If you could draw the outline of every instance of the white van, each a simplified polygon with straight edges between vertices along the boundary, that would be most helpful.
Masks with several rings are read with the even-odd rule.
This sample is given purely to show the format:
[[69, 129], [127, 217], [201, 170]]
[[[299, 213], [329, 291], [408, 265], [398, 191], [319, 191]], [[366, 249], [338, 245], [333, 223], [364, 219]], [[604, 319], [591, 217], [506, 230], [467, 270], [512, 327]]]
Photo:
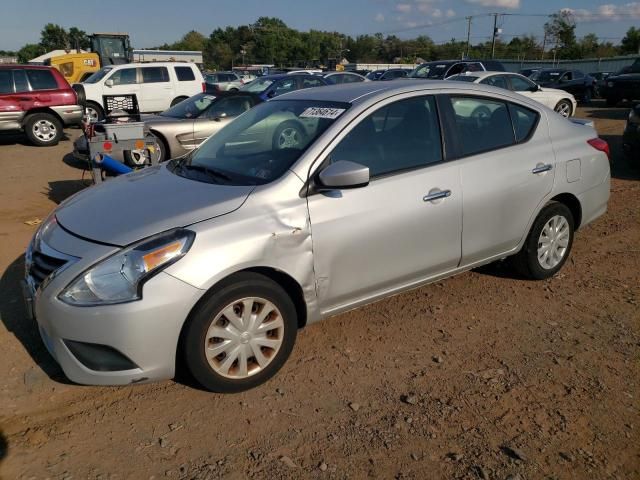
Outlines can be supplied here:
[[[191, 96], [204, 91], [204, 79], [201, 72], [194, 63], [159, 62], [140, 64], [127, 64], [106, 66], [92, 75], [80, 84], [84, 90], [87, 113], [92, 121], [102, 120], [105, 115], [103, 100], [103, 95], [136, 95], [140, 113], [147, 113], [161, 112]], [[74, 89], [78, 90], [79, 85], [74, 85]]]

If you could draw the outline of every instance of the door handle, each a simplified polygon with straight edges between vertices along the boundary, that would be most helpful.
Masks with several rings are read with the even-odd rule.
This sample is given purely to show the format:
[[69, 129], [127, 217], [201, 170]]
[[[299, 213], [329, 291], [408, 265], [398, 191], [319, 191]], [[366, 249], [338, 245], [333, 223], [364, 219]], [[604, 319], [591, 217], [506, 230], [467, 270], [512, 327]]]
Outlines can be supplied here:
[[449, 197], [451, 194], [451, 190], [440, 190], [436, 191], [431, 191], [426, 195], [423, 197], [423, 201], [426, 202], [431, 202], [435, 200], [443, 199]]
[[552, 170], [553, 166], [552, 164], [538, 164], [532, 171], [533, 174], [537, 174], [546, 172]]

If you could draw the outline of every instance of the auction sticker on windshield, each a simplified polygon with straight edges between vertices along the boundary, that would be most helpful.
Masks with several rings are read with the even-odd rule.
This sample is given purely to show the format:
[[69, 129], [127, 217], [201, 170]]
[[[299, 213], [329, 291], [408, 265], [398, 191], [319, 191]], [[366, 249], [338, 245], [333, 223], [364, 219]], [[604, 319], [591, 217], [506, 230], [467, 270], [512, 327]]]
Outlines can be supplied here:
[[310, 118], [335, 119], [339, 117], [346, 109], [335, 108], [315, 107], [309, 107], [304, 111], [300, 114], [300, 118]]

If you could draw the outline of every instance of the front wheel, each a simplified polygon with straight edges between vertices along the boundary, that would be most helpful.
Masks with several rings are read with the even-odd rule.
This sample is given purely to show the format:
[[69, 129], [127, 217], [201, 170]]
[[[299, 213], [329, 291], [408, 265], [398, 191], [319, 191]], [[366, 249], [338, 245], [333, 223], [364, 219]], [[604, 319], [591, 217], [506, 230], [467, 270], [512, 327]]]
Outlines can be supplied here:
[[302, 149], [306, 137], [303, 126], [298, 123], [293, 121], [288, 121], [281, 124], [276, 130], [273, 137], [273, 150], [294, 149]]
[[552, 202], [541, 210], [532, 227], [522, 249], [514, 258], [515, 266], [521, 274], [528, 278], [538, 280], [550, 278], [560, 270], [568, 258], [572, 245], [574, 233], [574, 218], [569, 208], [562, 203]]
[[240, 392], [257, 386], [267, 381], [281, 368], [291, 353], [297, 334], [297, 314], [292, 300], [280, 286], [263, 275], [252, 273], [240, 273], [231, 277], [195, 309], [184, 330], [182, 347], [186, 365], [193, 376], [203, 387], [211, 391], [226, 393]]
[[572, 111], [573, 107], [570, 101], [566, 100], [560, 100], [554, 109], [555, 111], [564, 117], [568, 118], [572, 115]]

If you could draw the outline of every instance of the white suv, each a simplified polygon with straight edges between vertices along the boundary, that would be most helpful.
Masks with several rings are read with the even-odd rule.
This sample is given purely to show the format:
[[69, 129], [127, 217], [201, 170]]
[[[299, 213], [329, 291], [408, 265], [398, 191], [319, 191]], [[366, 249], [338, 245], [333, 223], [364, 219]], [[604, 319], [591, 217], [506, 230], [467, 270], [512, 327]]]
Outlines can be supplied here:
[[[115, 65], [104, 67], [89, 77], [81, 84], [86, 100], [87, 113], [92, 121], [102, 120], [105, 115], [103, 100], [103, 95], [136, 95], [140, 113], [161, 112], [191, 96], [204, 91], [204, 79], [201, 72], [195, 64], [191, 63], [159, 62], [152, 63]], [[75, 84], [74, 89], [79, 90], [79, 85]]]

